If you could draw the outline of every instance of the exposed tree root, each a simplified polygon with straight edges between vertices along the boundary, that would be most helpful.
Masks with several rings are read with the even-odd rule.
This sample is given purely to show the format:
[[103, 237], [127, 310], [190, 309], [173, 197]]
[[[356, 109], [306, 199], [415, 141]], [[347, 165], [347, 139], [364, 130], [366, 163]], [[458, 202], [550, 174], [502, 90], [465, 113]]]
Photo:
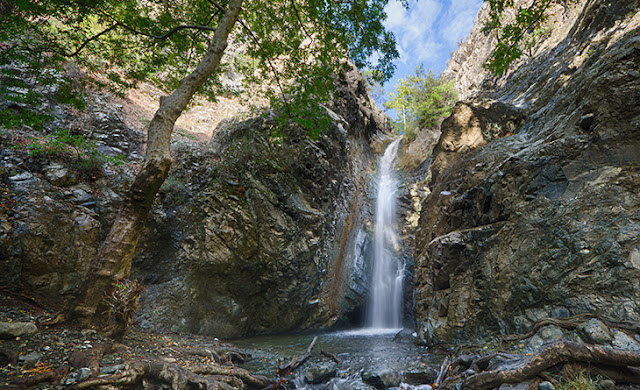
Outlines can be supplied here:
[[552, 325], [563, 328], [563, 329], [572, 330], [576, 328], [584, 322], [594, 318], [598, 319], [608, 326], [610, 327], [632, 331], [636, 333], [640, 333], [640, 325], [631, 323], [614, 321], [604, 318], [593, 313], [584, 313], [573, 316], [562, 318], [544, 318], [539, 320], [534, 323], [529, 331], [523, 334], [511, 335], [506, 335], [501, 338], [506, 342], [514, 342], [532, 337], [534, 335], [542, 328], [546, 326]]
[[60, 367], [53, 371], [48, 371], [31, 376], [27, 377], [16, 378], [11, 381], [12, 384], [17, 386], [17, 388], [27, 388], [41, 383], [48, 382], [56, 382], [61, 380], [69, 371], [69, 367], [65, 365]]
[[640, 384], [640, 369], [632, 367], [625, 367], [601, 365], [595, 365], [583, 363], [566, 363], [562, 370], [563, 376], [568, 376], [566, 377], [574, 376], [580, 373], [588, 373], [594, 376], [604, 377], [612, 380], [617, 383], [636, 384], [636, 385]]
[[228, 367], [209, 365], [196, 365], [188, 368], [193, 373], [201, 375], [220, 375], [237, 377], [249, 387], [261, 389], [272, 385], [274, 381], [264, 376], [254, 375], [251, 374], [245, 369], [234, 367]]
[[536, 353], [519, 361], [508, 364], [502, 369], [500, 368], [471, 375], [462, 382], [462, 389], [482, 390], [497, 387], [504, 383], [519, 383], [535, 377], [543, 371], [560, 363], [572, 362], [589, 363], [591, 367], [602, 368], [602, 373], [613, 367], [619, 372], [637, 376], [638, 371], [629, 367], [640, 366], [640, 352], [634, 352], [567, 341], [559, 341], [543, 347]]
[[151, 361], [146, 362], [136, 361], [127, 364], [125, 368], [118, 374], [104, 377], [89, 379], [70, 388], [75, 389], [86, 389], [100, 386], [111, 385], [123, 387], [136, 386], [142, 384], [153, 387], [160, 384], [170, 386], [172, 390], [187, 390], [196, 389], [219, 390], [232, 390], [238, 388], [262, 388], [270, 386], [274, 383], [266, 377], [253, 376], [244, 369], [202, 365], [193, 366], [189, 369], [171, 363]]

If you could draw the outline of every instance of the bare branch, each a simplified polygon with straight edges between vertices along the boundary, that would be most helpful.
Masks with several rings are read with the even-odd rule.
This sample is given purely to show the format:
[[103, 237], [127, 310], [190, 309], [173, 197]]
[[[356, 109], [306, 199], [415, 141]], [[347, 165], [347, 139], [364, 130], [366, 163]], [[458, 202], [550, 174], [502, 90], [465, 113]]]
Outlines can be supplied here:
[[79, 54], [86, 46], [88, 44], [92, 41], [97, 39], [101, 36], [113, 30], [117, 27], [118, 27], [118, 23], [116, 23], [91, 37], [84, 41], [74, 52], [70, 54], [58, 53], [68, 57], [73, 57]]
[[160, 36], [158, 36], [140, 31], [133, 28], [120, 22], [116, 23], [121, 26], [125, 29], [136, 34], [162, 41], [166, 40], [174, 34], [182, 30], [189, 29], [199, 30], [204, 31], [215, 31], [215, 28], [207, 26], [193, 25], [180, 25], [174, 28], [168, 32]]

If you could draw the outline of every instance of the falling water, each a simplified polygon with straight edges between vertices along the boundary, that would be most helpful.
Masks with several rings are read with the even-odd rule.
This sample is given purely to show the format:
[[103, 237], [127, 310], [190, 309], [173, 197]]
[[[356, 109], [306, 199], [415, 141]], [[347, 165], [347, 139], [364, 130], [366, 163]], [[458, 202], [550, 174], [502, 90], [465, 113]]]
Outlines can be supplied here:
[[396, 157], [400, 139], [394, 141], [389, 145], [380, 161], [377, 186], [378, 190], [375, 213], [376, 216], [373, 271], [371, 287], [371, 296], [368, 313], [367, 326], [373, 328], [400, 328], [402, 323], [402, 297], [403, 293], [404, 265], [396, 254], [399, 246], [396, 228], [396, 195], [398, 187], [398, 182], [393, 171], [393, 162]]

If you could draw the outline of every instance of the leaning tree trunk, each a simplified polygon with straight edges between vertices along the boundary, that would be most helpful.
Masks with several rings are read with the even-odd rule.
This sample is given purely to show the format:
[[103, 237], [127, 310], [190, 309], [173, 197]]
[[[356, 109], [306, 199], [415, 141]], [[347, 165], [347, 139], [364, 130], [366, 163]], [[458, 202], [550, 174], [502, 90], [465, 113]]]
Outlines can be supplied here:
[[108, 321], [108, 309], [105, 298], [111, 294], [116, 283], [128, 277], [130, 273], [134, 252], [156, 195], [168, 174], [171, 163], [170, 148], [171, 135], [175, 123], [196, 92], [218, 67], [227, 45], [227, 39], [240, 14], [243, 0], [231, 0], [215, 33], [204, 57], [195, 70], [183, 79], [173, 93], [160, 99], [160, 105], [149, 125], [147, 151], [145, 161], [123, 201], [117, 217], [99, 251], [87, 277], [75, 306], [70, 312], [70, 318], [82, 326], [103, 327]]

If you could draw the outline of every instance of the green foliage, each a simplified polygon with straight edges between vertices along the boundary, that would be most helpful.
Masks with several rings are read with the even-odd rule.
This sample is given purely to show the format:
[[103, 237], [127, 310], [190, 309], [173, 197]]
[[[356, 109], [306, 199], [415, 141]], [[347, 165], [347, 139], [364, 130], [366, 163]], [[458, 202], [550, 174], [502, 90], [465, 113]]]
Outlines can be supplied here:
[[0, 124], [6, 128], [12, 128], [22, 126], [29, 126], [37, 130], [42, 130], [45, 124], [53, 118], [50, 115], [44, 114], [39, 114], [29, 110], [17, 110], [6, 108], [0, 111]]
[[61, 83], [58, 91], [57, 100], [61, 103], [68, 104], [81, 111], [82, 111], [86, 108], [87, 104], [82, 94], [75, 92], [71, 82], [67, 80]]
[[[71, 134], [69, 130], [65, 129], [58, 129], [54, 134], [45, 137], [45, 142], [35, 141], [25, 145], [24, 147], [28, 152], [29, 156], [33, 158], [50, 157], [65, 157], [71, 151], [75, 155], [75, 159], [72, 165], [82, 177], [90, 178], [99, 177], [102, 173], [103, 164], [120, 165], [124, 163], [125, 159], [124, 155], [112, 156], [104, 155], [100, 154], [95, 144], [79, 134]], [[18, 150], [23, 147], [17, 146]]]
[[498, 41], [496, 46], [484, 66], [487, 69], [496, 75], [503, 75], [510, 65], [522, 56], [524, 50], [531, 50], [537, 41], [544, 36], [541, 24], [547, 19], [545, 13], [553, 0], [535, 0], [528, 8], [518, 7], [515, 13], [515, 20], [509, 24], [504, 22], [505, 10], [514, 7], [514, 0], [483, 0], [490, 5], [489, 18], [483, 26], [483, 31], [488, 34], [494, 31], [497, 35]]
[[590, 376], [584, 372], [580, 372], [571, 378], [561, 381], [557, 387], [558, 390], [603, 390], [604, 388], [601, 384], [599, 379], [595, 379]]
[[400, 117], [398, 127], [402, 128], [406, 136], [410, 139], [415, 137], [418, 128], [432, 128], [438, 125], [442, 119], [450, 115], [453, 105], [458, 101], [458, 96], [454, 89], [454, 84], [453, 80], [447, 82], [443, 80], [441, 76], [437, 76], [430, 72], [426, 72], [422, 66], [418, 66], [413, 74], [404, 79], [400, 79], [394, 92], [390, 94], [390, 99], [384, 104], [387, 109], [395, 109]]
[[[223, 15], [211, 0], [182, 0], [175, 4], [162, 0], [139, 1], [135, 0], [99, 0], [88, 2], [61, 0], [12, 1], [0, 21], [0, 42], [11, 42], [10, 49], [0, 49], [0, 63], [27, 58], [32, 52], [46, 52], [52, 54], [51, 61], [74, 57], [79, 64], [106, 74], [108, 79], [118, 85], [129, 88], [141, 80], [153, 80], [168, 90], [174, 89], [182, 78], [197, 66], [207, 49], [213, 31]], [[263, 86], [267, 97], [275, 100], [292, 94], [302, 101], [316, 100], [325, 101], [331, 97], [335, 75], [345, 66], [345, 59], [350, 56], [358, 67], [374, 69], [373, 76], [378, 81], [389, 79], [394, 69], [392, 62], [398, 56], [393, 35], [384, 29], [385, 7], [389, 0], [355, 0], [339, 2], [321, 0], [263, 1], [245, 1], [241, 17], [247, 29], [237, 29], [233, 39], [246, 49], [233, 66], [245, 75], [247, 81]], [[214, 74], [199, 91], [212, 99], [225, 91]], [[310, 129], [318, 129], [306, 116], [296, 115], [295, 108], [285, 107], [293, 120]], [[69, 92], [69, 103], [82, 107], [82, 102]], [[217, 71], [219, 75], [227, 69], [222, 65]], [[374, 64], [370, 59], [374, 54], [379, 60]]]

